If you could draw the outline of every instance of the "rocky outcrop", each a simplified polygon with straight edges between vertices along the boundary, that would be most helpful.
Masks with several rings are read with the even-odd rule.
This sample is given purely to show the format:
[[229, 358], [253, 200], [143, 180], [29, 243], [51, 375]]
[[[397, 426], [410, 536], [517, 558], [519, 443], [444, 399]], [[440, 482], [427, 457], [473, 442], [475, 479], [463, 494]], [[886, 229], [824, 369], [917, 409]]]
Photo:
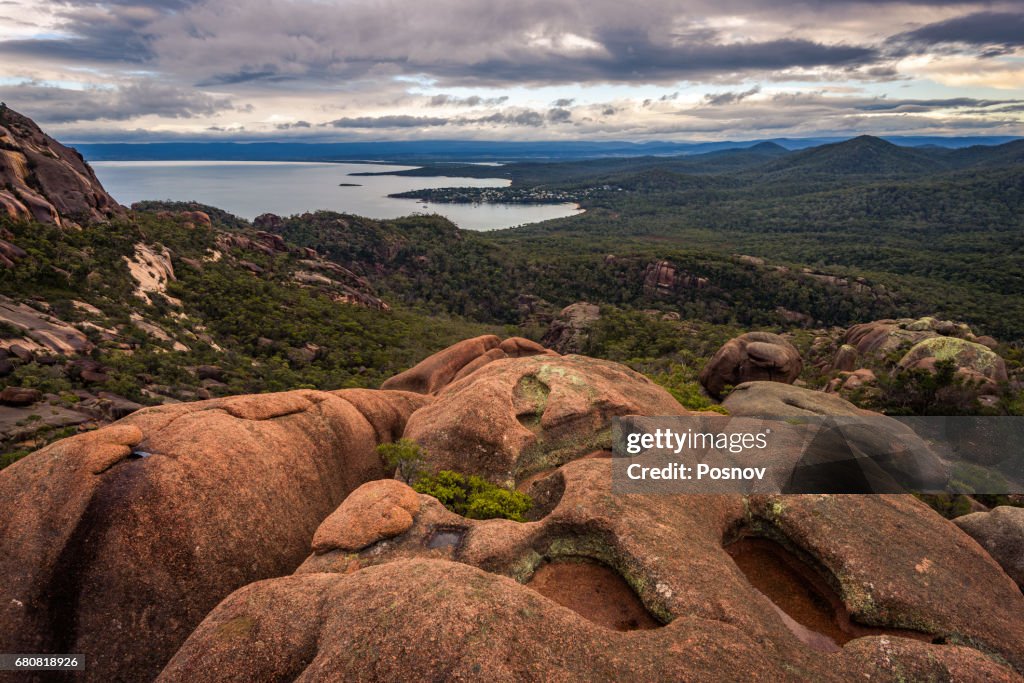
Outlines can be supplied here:
[[[92, 417], [80, 410], [71, 410], [63, 405], [50, 403], [43, 401], [26, 406], [9, 406], [0, 404], [0, 442], [8, 450], [13, 443], [20, 447], [30, 447], [34, 445], [38, 436], [53, 430], [62, 430], [93, 423]], [[37, 445], [43, 445], [47, 441], [42, 441]]]
[[189, 347], [173, 338], [168, 332], [161, 327], [147, 320], [139, 313], [133, 312], [128, 316], [135, 327], [154, 339], [171, 345], [172, 350], [185, 352], [190, 350]]
[[698, 289], [704, 289], [710, 284], [708, 278], [697, 276], [678, 269], [671, 262], [662, 260], [648, 265], [644, 275], [643, 287], [644, 293], [650, 296], [668, 296], [681, 290]]
[[874, 386], [877, 382], [877, 378], [874, 372], [869, 369], [862, 368], [851, 372], [843, 371], [827, 385], [825, 391], [830, 393], [835, 392], [843, 393], [848, 392], [852, 392]]
[[104, 190], [92, 170], [78, 152], [61, 144], [41, 131], [32, 120], [0, 104], [0, 211], [13, 219], [30, 219], [59, 225], [100, 221], [124, 214], [125, 210]]
[[429, 394], [437, 393], [453, 381], [469, 375], [490, 362], [505, 358], [516, 358], [534, 355], [558, 355], [535, 342], [523, 338], [513, 337], [503, 341], [495, 335], [484, 335], [476, 338], [464, 340], [430, 356], [412, 368], [384, 381], [381, 389], [410, 391]]
[[[738, 496], [614, 496], [607, 460], [583, 460], [563, 466], [564, 494], [549, 515], [534, 523], [462, 519], [425, 495], [411, 527], [397, 536], [381, 539], [356, 552], [340, 549], [312, 556], [291, 576], [248, 586], [227, 597], [200, 625], [160, 675], [163, 683], [240, 680], [362, 680], [455, 679], [622, 680], [786, 680], [1016, 680], [1012, 667], [1024, 668], [1024, 626], [1018, 617], [1024, 598], [998, 566], [954, 527], [911, 496], [742, 497]], [[812, 648], [773, 598], [757, 589], [727, 551], [733, 542], [748, 537], [770, 539], [832, 590], [837, 609], [857, 620], [860, 638], [826, 656]], [[652, 618], [653, 628], [629, 633], [603, 625], [534, 591], [530, 580], [550, 562], [595, 562], [623, 578]], [[970, 582], [963, 582], [963, 567], [977, 569]], [[566, 584], [562, 592], [580, 591], [582, 586]]]
[[797, 350], [781, 336], [766, 332], [750, 332], [730, 340], [717, 352], [702, 370], [699, 376], [700, 382], [712, 397], [720, 398], [727, 386], [736, 386], [745, 382], [765, 380], [789, 384], [796, 380], [803, 368], [803, 362]]
[[177, 306], [182, 305], [179, 300], [168, 296], [166, 292], [168, 283], [176, 279], [174, 272], [170, 251], [163, 245], [152, 246], [147, 244], [140, 243], [135, 245], [133, 258], [123, 257], [129, 269], [131, 275], [137, 284], [134, 295], [148, 304], [153, 304], [153, 295], [158, 294]]
[[280, 236], [264, 232], [260, 232], [255, 235], [248, 235], [237, 233], [226, 233], [218, 234], [216, 238], [216, 244], [223, 252], [233, 248], [259, 252], [269, 256], [279, 253], [287, 252], [287, 247]]
[[780, 318], [783, 323], [808, 328], [814, 325], [815, 321], [813, 317], [807, 314], [787, 309], [780, 306], [775, 309], [776, 315]]
[[872, 295], [877, 298], [887, 294], [886, 288], [880, 284], [872, 284], [862, 277], [850, 278], [819, 272], [809, 268], [804, 268], [800, 270], [800, 276], [831, 286], [848, 290], [858, 294]]
[[34, 388], [24, 387], [6, 386], [0, 393], [0, 404], [15, 407], [19, 407], [28, 406], [39, 401], [42, 397], [42, 392]]
[[196, 366], [195, 370], [196, 376], [201, 380], [205, 380], [210, 379], [218, 381], [223, 381], [225, 374], [224, 370], [220, 366], [207, 364]]
[[578, 302], [565, 307], [551, 323], [548, 330], [541, 341], [542, 345], [562, 354], [579, 353], [583, 351], [592, 326], [600, 319], [600, 309], [597, 305], [584, 302]]
[[921, 369], [934, 372], [936, 363], [945, 361], [952, 362], [961, 376], [967, 380], [994, 390], [998, 383], [1007, 382], [1007, 373], [1005, 363], [1001, 357], [984, 345], [960, 338], [943, 336], [929, 338], [915, 344], [898, 363], [900, 369]]
[[913, 491], [932, 492], [944, 489], [949, 479], [948, 469], [927, 443], [908, 427], [895, 419], [857, 407], [837, 395], [773, 382], [760, 381], [742, 384], [734, 389], [722, 404], [732, 416], [741, 417], [786, 418], [838, 416], [863, 418], [856, 421], [840, 422], [821, 435], [836, 437], [813, 442], [804, 455], [806, 462], [846, 456], [852, 463], [859, 454], [872, 460], [869, 468], [858, 462], [858, 471], [850, 473], [850, 482], [817, 481], [818, 490], [833, 490], [827, 486], [838, 485], [846, 492], [857, 491], [851, 478], [863, 476], [874, 484], [864, 483], [865, 491]]
[[850, 372], [854, 370], [857, 366], [859, 354], [857, 348], [849, 344], [843, 344], [836, 353], [831, 365], [832, 371]]
[[193, 211], [183, 211], [178, 214], [178, 217], [185, 221], [188, 224], [192, 224], [192, 226], [201, 225], [207, 227], [212, 227], [212, 220], [208, 213], [198, 210]]
[[256, 232], [256, 241], [264, 245], [273, 252], [283, 253], [288, 251], [288, 246], [283, 237], [273, 233], [260, 230]]
[[[887, 319], [851, 326], [846, 332], [842, 342], [855, 350], [854, 361], [863, 356], [880, 359], [888, 354], [901, 348], [908, 348], [917, 342], [936, 334], [931, 330], [919, 329], [913, 330], [908, 328], [916, 321], [911, 319], [893, 320]], [[850, 357], [851, 352], [846, 349], [845, 354]]]
[[730, 415], [743, 416], [788, 417], [811, 416], [876, 416], [880, 414], [859, 408], [837, 395], [774, 382], [758, 381], [738, 385], [721, 404], [728, 410]]
[[419, 512], [420, 502], [418, 494], [407, 485], [394, 479], [368, 482], [349, 495], [338, 509], [329, 516], [318, 528], [313, 538], [312, 547], [315, 552], [320, 553], [338, 549], [352, 551], [359, 550], [379, 541], [404, 533], [413, 523], [413, 516]]
[[141, 410], [109, 427], [58, 442], [11, 465], [0, 476], [0, 572], [0, 652], [89, 652], [86, 680], [152, 680], [176, 648], [214, 605], [235, 589], [253, 581], [289, 573], [304, 559], [317, 526], [352, 490], [387, 473], [374, 448], [379, 442], [399, 436], [410, 413], [429, 402], [429, 397], [399, 392], [347, 390], [335, 392], [299, 391], [171, 405]]
[[86, 413], [96, 419], [104, 421], [117, 421], [145, 407], [142, 405], [110, 392], [100, 391], [96, 396], [83, 399], [74, 407], [79, 411]]
[[1010, 577], [1024, 590], [1024, 508], [1005, 506], [999, 506], [988, 512], [977, 512], [959, 517], [953, 520], [955, 524], [979, 543], [1003, 568]]
[[30, 352], [43, 352], [61, 355], [88, 354], [94, 346], [83, 333], [65, 322], [22, 303], [18, 303], [6, 297], [0, 296], [0, 322], [21, 331], [23, 336], [14, 338], [0, 339], [0, 348], [10, 349], [13, 345]]
[[952, 361], [960, 378], [973, 385], [979, 394], [994, 393], [1000, 384], [1008, 380], [1005, 361], [994, 350], [999, 344], [990, 337], [977, 337], [967, 324], [931, 317], [918, 318], [886, 319], [851, 326], [841, 337], [838, 348], [831, 360], [819, 361], [817, 365], [826, 372], [849, 372], [857, 368], [884, 371], [917, 369], [934, 372], [938, 361]]
[[764, 258], [741, 254], [733, 254], [732, 259], [737, 262], [743, 264], [758, 267], [766, 266], [766, 261]]
[[284, 225], [284, 219], [276, 214], [270, 213], [265, 213], [256, 217], [253, 221], [253, 226], [259, 230], [270, 231], [281, 229]]
[[302, 285], [317, 289], [334, 300], [346, 304], [386, 311], [391, 308], [387, 303], [372, 294], [373, 288], [368, 280], [333, 262], [319, 258], [313, 251], [314, 258], [300, 259], [299, 264], [309, 270], [298, 270], [291, 275], [294, 280]]
[[11, 242], [4, 239], [0, 239], [0, 267], [8, 268], [12, 268], [19, 262], [27, 256], [27, 252]]
[[[905, 351], [923, 340], [936, 337], [950, 337], [973, 341], [977, 339], [969, 326], [962, 323], [940, 320], [933, 317], [925, 317], [918, 319], [907, 318], [899, 319], [887, 319], [854, 325], [847, 330], [843, 338], [843, 343], [852, 347], [860, 359], [883, 361], [887, 355], [900, 351]], [[850, 350], [844, 350], [844, 355], [851, 356]]]
[[426, 452], [429, 466], [435, 470], [449, 469], [482, 476], [504, 485], [516, 484], [533, 473], [553, 468], [592, 452], [611, 448], [611, 418], [626, 415], [682, 415], [688, 413], [665, 389], [620, 364], [579, 356], [539, 356], [495, 360], [439, 391], [436, 402], [412, 415], [404, 435], [418, 442]]
[[[215, 237], [219, 249], [214, 260], [219, 259], [222, 252], [230, 253], [232, 249], [261, 253], [270, 256], [290, 252], [299, 256], [297, 269], [291, 274], [291, 279], [301, 287], [310, 288], [338, 303], [385, 311], [391, 310], [391, 306], [376, 295], [369, 280], [336, 263], [323, 258], [313, 249], [289, 246], [281, 236], [270, 232], [259, 231], [254, 234], [222, 233]], [[257, 275], [262, 275], [265, 271], [264, 267], [250, 260], [239, 258], [235, 263]], [[270, 213], [258, 218], [259, 225], [272, 226], [275, 222], [265, 216], [281, 220]]]

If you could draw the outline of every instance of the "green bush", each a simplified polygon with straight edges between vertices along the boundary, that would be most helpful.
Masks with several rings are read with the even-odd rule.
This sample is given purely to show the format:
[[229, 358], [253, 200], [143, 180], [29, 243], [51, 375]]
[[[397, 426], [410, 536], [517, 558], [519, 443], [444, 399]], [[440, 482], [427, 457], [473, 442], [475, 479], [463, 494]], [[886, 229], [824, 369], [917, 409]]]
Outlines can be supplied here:
[[0, 470], [10, 465], [31, 453], [32, 449], [19, 449], [0, 454]]
[[913, 494], [918, 498], [924, 502], [941, 515], [948, 519], [953, 519], [971, 513], [973, 509], [970, 503], [968, 496], [959, 494]]
[[22, 329], [4, 321], [0, 321], [0, 338], [8, 339], [13, 338], [21, 338], [25, 333]]
[[55, 366], [46, 366], [33, 363], [18, 366], [10, 376], [0, 383], [0, 386], [18, 386], [37, 389], [44, 393], [58, 393], [67, 392], [72, 389], [72, 385], [64, 376], [59, 367]]
[[383, 443], [377, 446], [376, 450], [389, 468], [395, 468], [400, 478], [408, 484], [414, 479], [422, 468], [423, 460], [423, 454], [419, 444], [409, 439], [402, 438], [392, 443]]
[[675, 365], [670, 372], [649, 375], [652, 380], [664, 388], [683, 406], [688, 409], [698, 411], [708, 411], [723, 414], [728, 414], [728, 410], [714, 401], [702, 392], [699, 383], [692, 378], [683, 366]]
[[1013, 486], [998, 472], [992, 469], [971, 463], [959, 462], [954, 467], [951, 476], [951, 486], [959, 492], [967, 494], [998, 494], [1007, 493], [1013, 490]]
[[533, 504], [532, 499], [525, 494], [497, 486], [477, 476], [460, 474], [449, 470], [442, 470], [435, 475], [423, 477], [413, 487], [417, 492], [433, 496], [447, 508], [457, 514], [473, 519], [485, 519], [502, 518], [522, 522]]
[[977, 389], [957, 375], [957, 368], [953, 360], [941, 360], [936, 362], [934, 372], [921, 369], [900, 370], [888, 375], [883, 373], [879, 378], [879, 408], [887, 415], [969, 415], [978, 413]]

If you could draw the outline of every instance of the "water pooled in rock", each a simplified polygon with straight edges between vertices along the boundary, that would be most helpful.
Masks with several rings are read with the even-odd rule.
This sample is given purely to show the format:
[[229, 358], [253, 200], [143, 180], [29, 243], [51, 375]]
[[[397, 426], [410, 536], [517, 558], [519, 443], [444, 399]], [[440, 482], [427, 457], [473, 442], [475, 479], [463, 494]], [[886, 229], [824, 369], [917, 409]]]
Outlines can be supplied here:
[[604, 627], [620, 631], [657, 628], [662, 625], [651, 616], [633, 590], [619, 574], [607, 566], [581, 558], [573, 558], [545, 563], [539, 567], [526, 585], [559, 604], [572, 610], [591, 621]]
[[461, 542], [465, 535], [467, 530], [463, 528], [442, 528], [434, 531], [427, 541], [427, 547], [431, 549], [446, 548], [457, 548]]

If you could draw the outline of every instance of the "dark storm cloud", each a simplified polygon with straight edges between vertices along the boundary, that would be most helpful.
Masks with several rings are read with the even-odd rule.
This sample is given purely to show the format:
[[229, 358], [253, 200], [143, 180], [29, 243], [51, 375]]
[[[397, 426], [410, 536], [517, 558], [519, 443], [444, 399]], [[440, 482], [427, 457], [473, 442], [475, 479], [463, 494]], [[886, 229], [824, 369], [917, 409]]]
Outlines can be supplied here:
[[975, 108], [996, 108], [1019, 104], [1024, 100], [1016, 99], [981, 99], [965, 97], [926, 99], [875, 97], [838, 96], [820, 92], [789, 92], [772, 95], [771, 102], [777, 106], [817, 106], [848, 110], [872, 112], [896, 112], [913, 110], [922, 111]]
[[0, 100], [43, 123], [66, 123], [78, 121], [108, 120], [121, 121], [148, 115], [170, 118], [189, 118], [211, 115], [221, 111], [237, 109], [229, 99], [187, 89], [145, 81], [112, 88], [92, 88], [81, 90], [56, 87], [28, 82], [16, 85], [0, 86]]
[[282, 80], [282, 78], [275, 69], [255, 70], [250, 70], [246, 69], [236, 73], [226, 74], [216, 74], [210, 77], [197, 82], [196, 87], [208, 87], [215, 86], [234, 85], [259, 81], [265, 81]]
[[539, 127], [544, 124], [545, 118], [538, 112], [530, 110], [500, 112], [485, 116], [473, 118], [467, 117], [461, 117], [452, 121], [460, 125], [475, 125], [484, 124], [514, 126]]
[[37, 23], [23, 20], [9, 16], [4, 16], [0, 15], [0, 24], [7, 24], [30, 28], [38, 28], [39, 26]]
[[476, 106], [494, 106], [502, 104], [508, 101], [508, 96], [503, 96], [488, 98], [477, 96], [460, 97], [446, 94], [439, 94], [431, 97], [427, 104], [432, 107], [451, 106], [478, 107]]
[[510, 81], [527, 83], [608, 82], [667, 82], [754, 71], [770, 71], [797, 67], [848, 66], [867, 64], [881, 56], [875, 48], [850, 45], [827, 45], [803, 39], [784, 39], [759, 42], [725, 43], [690, 43], [672, 44], [654, 41], [645, 31], [627, 29], [603, 29], [595, 40], [603, 49], [569, 54], [538, 50], [524, 50], [507, 58], [463, 63], [443, 62], [424, 69], [436, 76], [451, 80], [491, 83]]
[[931, 99], [916, 99], [894, 100], [881, 99], [855, 105], [856, 108], [864, 111], [909, 112], [925, 112], [937, 110], [971, 108], [985, 109], [1005, 105], [1015, 105], [1019, 100], [983, 100], [963, 97], [961, 98]]
[[717, 106], [736, 103], [760, 92], [760, 86], [755, 86], [745, 91], [738, 92], [732, 91], [714, 94], [709, 93], [704, 96], [704, 101], [711, 106]]
[[449, 124], [449, 119], [438, 117], [429, 117], [405, 115], [391, 115], [374, 117], [370, 116], [356, 117], [344, 117], [325, 124], [336, 128], [406, 128], [443, 126]]
[[987, 54], [998, 54], [1011, 48], [1024, 46], [1024, 10], [1015, 13], [1003, 12], [979, 12], [925, 25], [920, 28], [894, 36], [890, 42], [897, 44], [902, 44], [914, 49], [928, 49], [938, 45], [947, 45], [956, 44], [979, 47], [995, 47], [1000, 49]]
[[548, 111], [547, 116], [548, 121], [554, 123], [562, 123], [570, 121], [572, 117], [572, 112], [564, 108], [553, 108]]
[[136, 42], [135, 49], [125, 50], [123, 44], [106, 40], [94, 40], [81, 38], [61, 39], [24, 39], [0, 41], [0, 54], [9, 57], [33, 57], [46, 60], [72, 62], [99, 62], [144, 63], [150, 56], [148, 47], [135, 39], [126, 37], [130, 41]]
[[882, 66], [875, 66], [863, 70], [863, 74], [868, 77], [880, 81], [893, 80], [900, 77], [898, 70], [894, 67], [890, 65], [884, 65]]
[[62, 5], [72, 7], [87, 8], [94, 7], [99, 4], [127, 9], [138, 8], [154, 9], [165, 11], [179, 10], [198, 3], [199, 0], [110, 0], [100, 3], [95, 0], [63, 0]]
[[403, 115], [394, 115], [351, 117], [345, 117], [321, 125], [337, 128], [354, 129], [392, 129], [431, 128], [447, 126], [500, 126], [541, 127], [547, 122], [562, 123], [571, 120], [572, 114], [568, 109], [553, 108], [544, 113], [532, 110], [511, 108], [507, 110], [478, 116], [458, 116], [450, 118]]
[[[475, 58], [476, 45], [466, 47], [464, 58], [456, 50], [443, 58], [420, 60], [406, 53], [394, 54], [394, 45], [380, 50], [381, 55], [310, 55], [308, 59], [272, 47], [259, 55], [260, 62], [240, 65], [237, 69], [219, 72], [195, 81], [201, 87], [275, 81], [323, 81], [366, 78], [376, 70], [388, 75], [427, 75], [448, 86], [506, 85], [510, 83], [532, 85], [578, 83], [667, 83], [682, 80], [700, 80], [724, 75], [820, 67], [849, 68], [870, 65], [884, 56], [875, 46], [829, 45], [801, 38], [725, 43], [662, 42], [637, 29], [603, 29], [595, 39], [595, 49], [568, 52], [533, 46], [509, 47], [496, 57]], [[203, 61], [210, 64], [235, 61], [236, 57], [215, 52]], [[197, 64], [192, 70], [206, 67]]]
[[[842, 135], [866, 133], [879, 134], [949, 134], [952, 130], [997, 129], [1001, 126], [1016, 126], [1020, 121], [1000, 108], [1015, 106], [1021, 100], [976, 100], [965, 98], [927, 100], [870, 98], [821, 92], [791, 92], [760, 99], [745, 100], [737, 104], [715, 107], [697, 106], [672, 112], [679, 123], [656, 123], [645, 128], [646, 134], [671, 133], [714, 133], [723, 138], [745, 131], [756, 131], [755, 136], [764, 136], [766, 131], [787, 131], [786, 135]], [[953, 110], [953, 114], [936, 117], [934, 111]], [[1008, 128], [1009, 134], [1014, 134], [1014, 128]]]
[[145, 63], [153, 58], [147, 27], [168, 12], [181, 9], [190, 3], [180, 2], [74, 2], [58, 4], [54, 13], [58, 29], [70, 38], [19, 39], [0, 42], [0, 54], [29, 56], [53, 61]]

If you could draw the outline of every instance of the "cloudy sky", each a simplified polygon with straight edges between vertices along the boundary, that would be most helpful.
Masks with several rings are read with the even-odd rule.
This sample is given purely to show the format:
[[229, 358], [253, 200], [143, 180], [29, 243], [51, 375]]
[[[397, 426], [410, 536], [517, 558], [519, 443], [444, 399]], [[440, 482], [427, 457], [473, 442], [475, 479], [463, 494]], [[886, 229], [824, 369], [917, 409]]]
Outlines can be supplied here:
[[455, 139], [653, 139], [708, 140], [860, 134], [1024, 135], [1024, 0], [1001, 2], [925, 0], [647, 0], [640, 2], [593, 0], [119, 0], [113, 2], [0, 0], [0, 98], [66, 140], [283, 139], [340, 140], [428, 138]]

